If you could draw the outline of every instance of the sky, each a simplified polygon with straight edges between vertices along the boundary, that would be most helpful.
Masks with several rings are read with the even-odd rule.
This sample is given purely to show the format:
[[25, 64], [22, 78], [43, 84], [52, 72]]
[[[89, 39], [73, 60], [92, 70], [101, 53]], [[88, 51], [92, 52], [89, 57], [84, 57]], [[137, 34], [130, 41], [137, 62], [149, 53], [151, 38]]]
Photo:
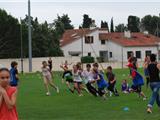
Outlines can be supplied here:
[[[95, 20], [97, 26], [101, 26], [100, 25], [101, 20], [107, 21], [110, 25], [110, 21], [113, 16], [114, 21], [114, 25], [118, 25], [119, 23], [123, 23], [127, 24], [127, 19], [129, 15], [135, 15], [141, 18], [149, 14], [158, 16], [160, 12], [160, 1], [156, 0], [31, 0], [31, 15], [34, 17], [38, 17], [39, 22], [44, 22], [45, 20], [49, 23], [53, 22], [54, 19], [56, 19], [58, 13], [60, 16], [64, 14], [68, 14], [71, 20], [73, 25], [77, 28], [82, 22], [83, 18], [83, 14], [88, 14], [91, 18]], [[0, 8], [5, 10], [10, 14], [17, 18], [24, 18], [27, 13], [27, 0], [0, 0]]]

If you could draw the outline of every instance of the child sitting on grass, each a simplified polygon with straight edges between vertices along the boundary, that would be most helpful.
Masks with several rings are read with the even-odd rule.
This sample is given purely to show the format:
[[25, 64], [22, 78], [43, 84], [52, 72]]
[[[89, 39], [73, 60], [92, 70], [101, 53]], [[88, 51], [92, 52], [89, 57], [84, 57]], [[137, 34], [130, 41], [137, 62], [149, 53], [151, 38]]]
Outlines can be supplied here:
[[44, 82], [45, 87], [47, 92], [46, 93], [47, 97], [48, 96], [50, 95], [49, 86], [47, 85], [49, 85], [54, 88], [57, 92], [58, 94], [59, 92], [59, 88], [52, 82], [52, 78], [50, 70], [48, 67], [48, 65], [46, 61], [43, 61], [42, 64], [42, 74]]
[[124, 79], [122, 82], [121, 87], [122, 92], [126, 94], [127, 93], [129, 93], [129, 86], [127, 82], [128, 81]]
[[16, 87], [12, 87], [9, 85], [10, 77], [10, 73], [8, 69], [6, 68], [0, 68], [0, 120], [18, 120], [18, 117], [16, 109], [16, 103], [17, 93], [17, 89]]

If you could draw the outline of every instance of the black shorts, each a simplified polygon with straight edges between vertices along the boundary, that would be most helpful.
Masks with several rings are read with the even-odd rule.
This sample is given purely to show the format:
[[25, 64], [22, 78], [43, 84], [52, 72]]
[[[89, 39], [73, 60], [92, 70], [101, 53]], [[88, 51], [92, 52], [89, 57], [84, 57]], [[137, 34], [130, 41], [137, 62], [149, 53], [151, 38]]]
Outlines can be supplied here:
[[132, 85], [131, 88], [135, 91], [133, 92], [141, 93], [142, 89], [141, 90], [141, 86], [136, 86]]
[[73, 83], [73, 79], [67, 79], [66, 82]]

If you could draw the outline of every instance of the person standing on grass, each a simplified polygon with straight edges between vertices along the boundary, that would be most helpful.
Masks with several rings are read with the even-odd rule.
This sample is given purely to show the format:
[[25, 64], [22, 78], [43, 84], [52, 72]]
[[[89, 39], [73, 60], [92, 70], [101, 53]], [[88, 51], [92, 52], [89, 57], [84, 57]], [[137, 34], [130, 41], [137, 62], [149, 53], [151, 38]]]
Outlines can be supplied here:
[[93, 72], [91, 70], [91, 65], [89, 64], [86, 65], [86, 71], [85, 69], [82, 73], [82, 77], [87, 88], [90, 93], [95, 96], [98, 96], [98, 92], [95, 87], [94, 88], [90, 82], [93, 80]]
[[57, 92], [58, 93], [59, 93], [59, 89], [52, 81], [52, 76], [50, 70], [51, 69], [49, 69], [46, 61], [43, 61], [42, 64], [42, 74], [44, 82], [45, 87], [47, 92], [46, 93], [47, 97], [48, 96], [50, 95], [49, 86], [47, 85], [49, 85], [54, 88]]
[[10, 76], [10, 84], [11, 86], [15, 86], [15, 88], [18, 84], [19, 79], [18, 74], [18, 70], [17, 69], [18, 63], [14, 61], [12, 62], [11, 63]]
[[150, 59], [148, 55], [145, 59], [143, 66], [144, 70], [144, 74], [146, 79], [146, 88], [148, 88], [150, 80], [148, 68], [149, 62], [150, 64]]
[[50, 70], [51, 73], [52, 71], [52, 61], [51, 56], [48, 61], [48, 65]]
[[160, 93], [159, 95], [160, 89], [160, 79], [159, 74], [160, 68], [160, 64], [156, 62], [156, 56], [155, 54], [151, 54], [150, 57], [150, 61], [151, 61], [148, 66], [147, 68], [149, 72], [150, 82], [150, 87], [152, 91], [152, 95], [149, 102], [147, 110], [148, 113], [152, 113], [152, 108], [154, 104], [155, 100], [160, 110]]
[[17, 93], [17, 89], [16, 87], [12, 87], [9, 85], [10, 77], [10, 71], [6, 68], [0, 68], [0, 120], [18, 120], [18, 115], [16, 109], [16, 103]]

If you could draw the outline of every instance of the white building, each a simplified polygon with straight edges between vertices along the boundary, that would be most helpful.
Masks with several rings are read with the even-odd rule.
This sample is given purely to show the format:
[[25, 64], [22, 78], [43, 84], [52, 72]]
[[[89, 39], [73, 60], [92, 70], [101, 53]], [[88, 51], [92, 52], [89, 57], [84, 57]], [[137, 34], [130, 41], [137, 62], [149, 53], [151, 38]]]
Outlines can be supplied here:
[[134, 52], [139, 61], [143, 61], [144, 60], [146, 55], [148, 55], [152, 53], [158, 54], [159, 49], [160, 45], [160, 39], [157, 37], [149, 34], [143, 33], [130, 33], [129, 31], [122, 33], [118, 33], [116, 32], [112, 33], [108, 33], [107, 29], [91, 28], [89, 29], [82, 29], [66, 30], [61, 40], [61, 48], [64, 52], [64, 56], [88, 56], [101, 57], [105, 59], [103, 60], [110, 61], [127, 61], [128, 58], [132, 50]]

